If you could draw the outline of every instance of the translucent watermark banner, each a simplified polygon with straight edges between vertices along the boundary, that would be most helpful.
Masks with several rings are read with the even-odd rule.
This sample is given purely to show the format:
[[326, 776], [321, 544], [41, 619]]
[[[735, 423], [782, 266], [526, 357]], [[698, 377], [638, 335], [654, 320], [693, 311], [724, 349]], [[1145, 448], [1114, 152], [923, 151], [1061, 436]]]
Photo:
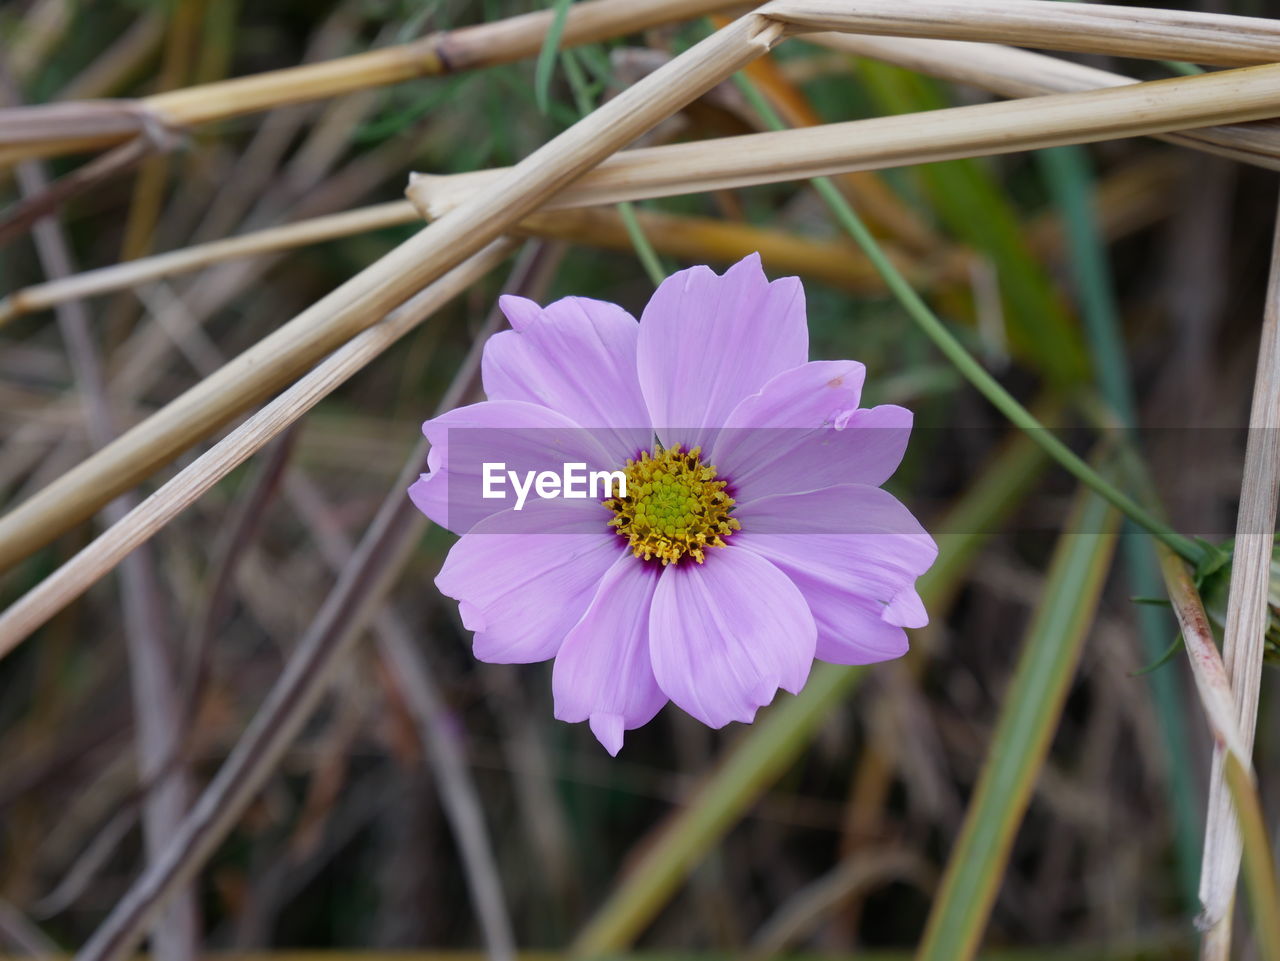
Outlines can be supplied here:
[[[1010, 437], [1006, 429], [879, 425], [854, 422], [814, 428], [640, 428], [452, 427], [433, 455], [433, 485], [446, 506], [449, 529], [464, 533], [484, 521], [482, 530], [497, 533], [574, 533], [597, 529], [623, 514], [679, 523], [716, 510], [734, 519], [734, 530], [784, 534], [897, 534], [918, 532], [917, 517], [933, 535], [995, 532], [969, 530], [948, 511]], [[1053, 433], [1082, 455], [1116, 455], [1125, 445], [1212, 464], [1221, 479], [1213, 508], [1199, 513], [1200, 529], [1185, 532], [1214, 541], [1234, 536], [1234, 501], [1248, 428], [1152, 428], [1125, 435], [1082, 429], [1056, 429]], [[999, 531], [1062, 533], [1069, 520], [1068, 504], [1078, 482], [1048, 461], [1019, 508], [1001, 519]], [[1157, 481], [1162, 493], [1177, 492], [1177, 476], [1158, 468]], [[885, 488], [888, 498], [867, 494], [865, 488]], [[1108, 472], [1123, 487], [1121, 470]]]

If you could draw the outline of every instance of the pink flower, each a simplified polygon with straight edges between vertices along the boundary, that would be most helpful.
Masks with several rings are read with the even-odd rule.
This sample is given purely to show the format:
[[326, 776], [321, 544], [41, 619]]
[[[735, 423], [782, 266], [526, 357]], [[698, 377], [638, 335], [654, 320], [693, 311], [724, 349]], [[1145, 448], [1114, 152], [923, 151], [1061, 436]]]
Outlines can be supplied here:
[[[638, 322], [617, 305], [570, 297], [543, 308], [516, 296], [500, 301], [513, 329], [491, 338], [483, 355], [483, 382], [488, 401], [449, 412], [423, 425], [431, 446], [427, 472], [408, 491], [414, 502], [431, 519], [460, 534], [435, 583], [457, 601], [479, 660], [521, 664], [554, 658], [555, 717], [572, 722], [585, 721], [611, 755], [620, 749], [625, 731], [646, 724], [669, 700], [711, 727], [750, 720], [781, 689], [799, 693], [815, 659], [861, 665], [901, 656], [909, 645], [903, 628], [924, 626], [928, 617], [913, 584], [936, 558], [937, 546], [903, 505], [880, 488], [900, 463], [912, 424], [912, 413], [897, 406], [858, 408], [865, 370], [857, 361], [809, 361], [803, 286], [793, 277], [769, 283], [755, 254], [719, 275], [702, 266], [675, 273], [658, 288]], [[555, 467], [570, 461], [626, 474], [626, 497], [530, 497], [523, 507], [478, 498], [480, 462], [491, 458], [505, 465]]]

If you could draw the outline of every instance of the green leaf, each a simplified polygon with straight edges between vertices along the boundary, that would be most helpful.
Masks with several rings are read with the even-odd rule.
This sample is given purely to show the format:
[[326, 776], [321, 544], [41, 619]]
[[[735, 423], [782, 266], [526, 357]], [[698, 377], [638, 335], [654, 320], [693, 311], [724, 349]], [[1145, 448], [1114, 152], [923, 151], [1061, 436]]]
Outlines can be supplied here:
[[1140, 677], [1151, 673], [1171, 661], [1183, 646], [1183, 636], [1178, 632], [1170, 644], [1156, 660], [1146, 666], [1131, 673], [1129, 677]]

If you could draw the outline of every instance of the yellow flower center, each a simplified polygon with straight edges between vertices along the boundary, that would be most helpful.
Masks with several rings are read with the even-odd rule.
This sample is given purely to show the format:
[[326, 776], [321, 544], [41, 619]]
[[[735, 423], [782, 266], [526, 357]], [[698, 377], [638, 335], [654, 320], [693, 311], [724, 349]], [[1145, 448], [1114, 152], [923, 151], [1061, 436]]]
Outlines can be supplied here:
[[698, 564], [704, 563], [706, 547], [726, 547], [724, 538], [740, 528], [739, 522], [729, 515], [736, 502], [724, 492], [726, 482], [717, 478], [716, 467], [701, 463], [699, 447], [684, 452], [680, 444], [654, 453], [643, 452], [639, 460], [628, 460], [625, 470], [627, 495], [604, 501], [616, 516], [609, 522], [619, 536], [627, 537], [633, 555], [646, 561], [656, 558], [665, 566], [690, 555]]

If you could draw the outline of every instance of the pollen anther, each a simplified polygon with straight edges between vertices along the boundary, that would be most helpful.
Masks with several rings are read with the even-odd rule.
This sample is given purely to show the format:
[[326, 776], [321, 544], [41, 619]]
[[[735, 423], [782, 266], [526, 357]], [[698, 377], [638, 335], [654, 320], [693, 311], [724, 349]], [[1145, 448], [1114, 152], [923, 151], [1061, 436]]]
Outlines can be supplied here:
[[676, 564], [687, 555], [699, 564], [704, 563], [706, 548], [726, 546], [724, 539], [740, 528], [740, 523], [730, 515], [736, 501], [724, 492], [728, 482], [719, 479], [715, 467], [701, 463], [701, 449], [696, 447], [684, 452], [681, 444], [651, 453], [645, 450], [638, 460], [628, 460], [625, 469], [627, 495], [603, 501], [616, 515], [609, 523], [619, 536], [626, 537], [633, 556], [646, 561], [657, 559], [664, 565]]

